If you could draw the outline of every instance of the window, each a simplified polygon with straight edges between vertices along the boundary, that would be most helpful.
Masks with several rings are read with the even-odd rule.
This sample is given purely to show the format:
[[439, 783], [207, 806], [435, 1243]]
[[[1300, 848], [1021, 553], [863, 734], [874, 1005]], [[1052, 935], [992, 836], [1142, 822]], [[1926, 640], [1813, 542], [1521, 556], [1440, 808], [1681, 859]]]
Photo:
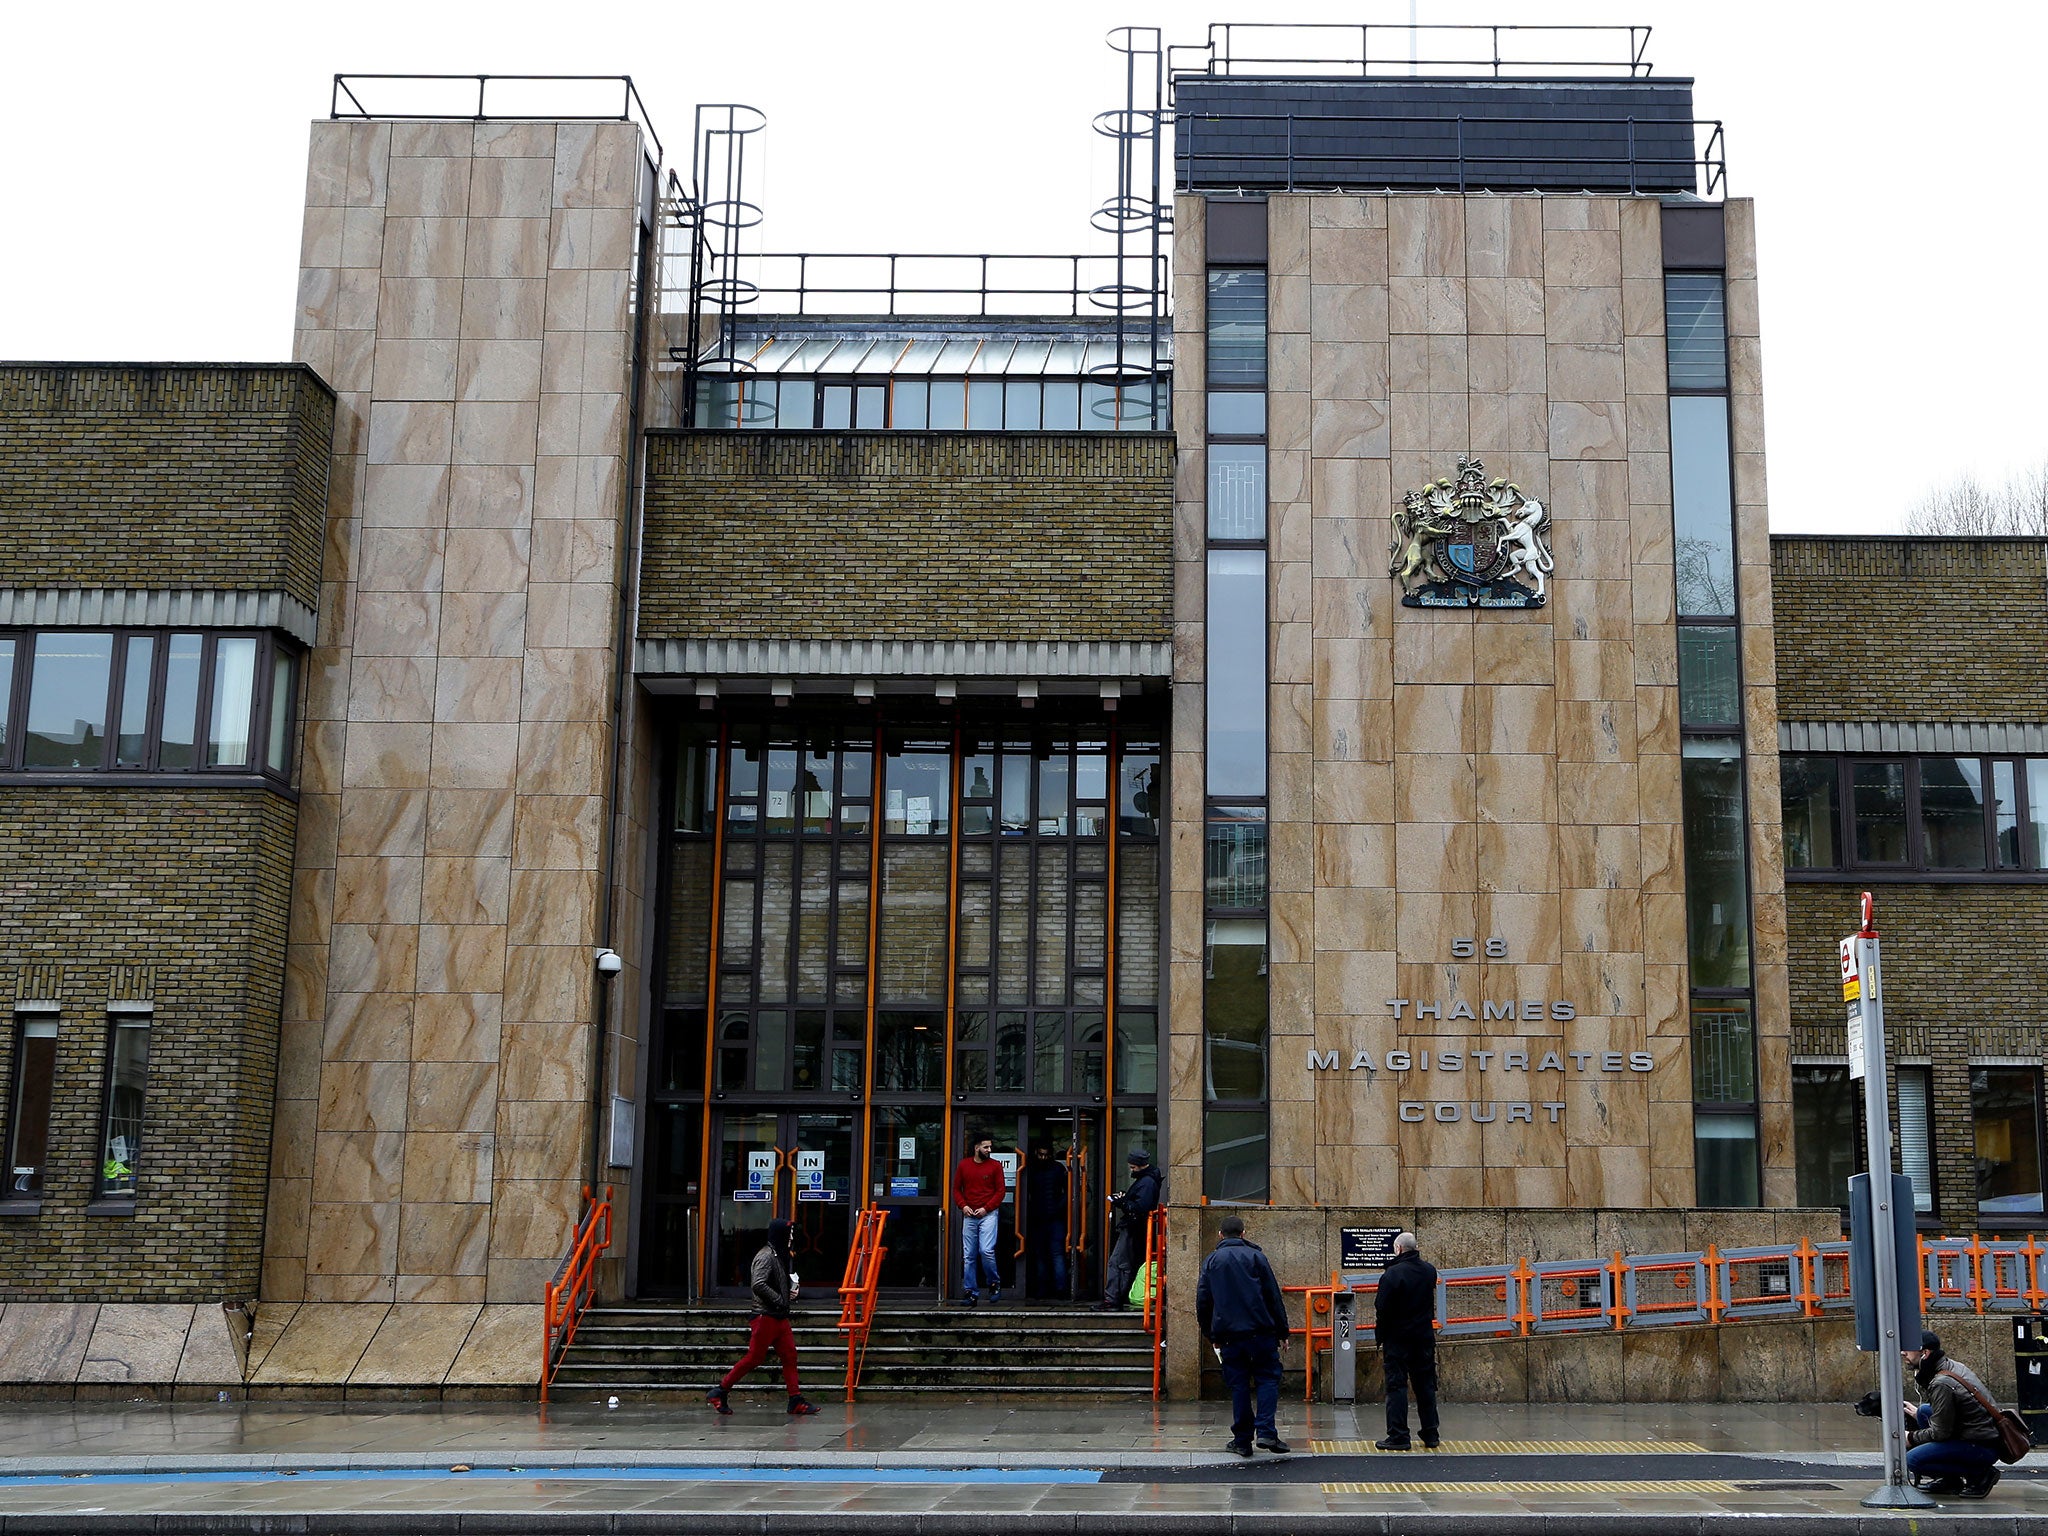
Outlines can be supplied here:
[[1259, 269], [1213, 269], [1208, 274], [1207, 348], [1208, 382], [1212, 387], [1264, 388], [1266, 381], [1266, 326], [1267, 272]]
[[17, 1015], [15, 1031], [13, 1080], [8, 1101], [6, 1183], [0, 1187], [0, 1203], [38, 1199], [42, 1190], [51, 1110], [58, 1025], [55, 1016]]
[[1977, 757], [1848, 758], [1818, 754], [1785, 754], [1781, 759], [1781, 800], [1788, 871], [1863, 870], [1964, 877], [2035, 876], [2048, 869], [2048, 759]]
[[1686, 737], [1681, 745], [1687, 900], [1693, 987], [1746, 989], [1750, 985], [1745, 818], [1742, 778], [1743, 762], [1739, 740], [1727, 737]]
[[2040, 1120], [2040, 1074], [2037, 1069], [2020, 1067], [1977, 1067], [1970, 1072], [1978, 1211], [1984, 1215], [2013, 1215], [2043, 1211]]
[[[0, 637], [0, 772], [55, 773], [288, 773], [294, 666], [293, 655], [269, 635], [247, 633], [52, 630]], [[18, 716], [24, 725], [19, 743], [8, 740], [5, 722]]]
[[1266, 563], [1263, 551], [1214, 549], [1208, 552], [1208, 685], [1206, 701], [1209, 792], [1214, 795], [1263, 797], [1266, 791]]
[[1735, 569], [1727, 400], [1720, 396], [1673, 396], [1670, 401], [1677, 608], [1681, 617], [1732, 617], [1735, 612]]
[[1213, 541], [1264, 541], [1266, 520], [1266, 447], [1262, 444], [1211, 444], [1208, 449], [1208, 506], [1209, 538]]
[[1020, 431], [1145, 430], [1164, 426], [1170, 389], [1150, 383], [1123, 386], [1072, 377], [982, 375], [974, 378], [814, 377], [778, 376], [740, 381], [707, 378], [698, 384], [697, 426], [762, 430]]
[[1724, 286], [1720, 272], [1670, 272], [1665, 277], [1667, 356], [1670, 389], [1674, 392], [1695, 390], [1726, 391], [1727, 383]]
[[1863, 1166], [1864, 1133], [1860, 1109], [1862, 1084], [1851, 1079], [1846, 1064], [1794, 1065], [1792, 1084], [1797, 1190], [1797, 1204], [1803, 1207], [1847, 1206], [1847, 1180]]
[[1752, 1207], [1760, 1204], [1760, 1190], [1755, 1112], [1743, 1111], [1697, 1111], [1694, 1120], [1697, 1200], [1702, 1207]]
[[1206, 899], [1209, 907], [1230, 910], [1264, 910], [1267, 899], [1267, 836], [1265, 807], [1216, 804], [1209, 809], [1206, 842]]
[[1934, 1204], [1930, 1112], [1930, 1069], [1925, 1066], [1902, 1066], [1894, 1072], [1894, 1090], [1896, 1095], [1899, 1167], [1913, 1182], [1916, 1212], [1932, 1212]]
[[99, 1193], [101, 1199], [133, 1199], [136, 1191], [136, 1168], [142, 1152], [145, 1079], [151, 1025], [147, 1017], [117, 1016], [110, 1023]]
[[1722, 625], [1684, 625], [1677, 630], [1681, 724], [1687, 727], [1714, 727], [1740, 729], [1742, 718], [1740, 696], [1739, 647], [1736, 628]]

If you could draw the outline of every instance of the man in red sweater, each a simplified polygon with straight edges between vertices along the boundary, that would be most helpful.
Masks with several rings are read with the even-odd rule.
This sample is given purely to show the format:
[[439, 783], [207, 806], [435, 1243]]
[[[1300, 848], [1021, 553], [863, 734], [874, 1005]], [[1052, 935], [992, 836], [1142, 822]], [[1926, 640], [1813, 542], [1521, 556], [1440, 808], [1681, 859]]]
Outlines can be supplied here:
[[959, 1162], [953, 1175], [953, 1197], [962, 1214], [962, 1235], [964, 1306], [978, 1304], [978, 1278], [986, 1278], [992, 1305], [1000, 1302], [1000, 1277], [995, 1263], [999, 1212], [1007, 1188], [1003, 1166], [992, 1158], [993, 1139], [979, 1135], [972, 1141], [972, 1154]]

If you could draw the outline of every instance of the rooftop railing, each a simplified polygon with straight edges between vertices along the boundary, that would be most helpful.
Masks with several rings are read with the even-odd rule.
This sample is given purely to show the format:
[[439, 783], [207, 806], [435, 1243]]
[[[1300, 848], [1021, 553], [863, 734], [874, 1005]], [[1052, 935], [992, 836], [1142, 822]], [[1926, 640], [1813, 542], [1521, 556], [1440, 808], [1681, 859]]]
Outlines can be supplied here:
[[661, 158], [661, 143], [630, 75], [335, 74], [329, 115], [335, 119], [522, 121], [624, 121], [638, 124], [654, 146], [656, 162]]
[[1494, 77], [1593, 73], [1645, 79], [1653, 71], [1646, 54], [1651, 28], [1627, 25], [1467, 25], [1213, 23], [1204, 43], [1172, 46], [1168, 52], [1168, 75], [1249, 76], [1265, 75], [1484, 74]]

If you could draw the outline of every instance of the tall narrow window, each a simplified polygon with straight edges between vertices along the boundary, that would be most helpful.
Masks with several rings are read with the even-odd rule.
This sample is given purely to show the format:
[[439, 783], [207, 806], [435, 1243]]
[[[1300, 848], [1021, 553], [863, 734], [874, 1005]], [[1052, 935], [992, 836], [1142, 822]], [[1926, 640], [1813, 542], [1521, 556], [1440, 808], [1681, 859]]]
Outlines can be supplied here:
[[270, 770], [283, 775], [289, 771], [292, 716], [292, 687], [295, 668], [294, 657], [274, 645], [266, 763]]
[[195, 633], [175, 633], [169, 638], [163, 700], [159, 767], [186, 771], [196, 767], [197, 718], [203, 636]]
[[1934, 1204], [1933, 1168], [1930, 1125], [1930, 1069], [1925, 1066], [1901, 1066], [1894, 1075], [1898, 1110], [1898, 1141], [1900, 1170], [1912, 1180], [1916, 1212], [1932, 1212]]
[[126, 639], [122, 678], [119, 727], [114, 760], [117, 767], [143, 767], [147, 762], [148, 720], [156, 649], [153, 637], [135, 634]]
[[54, 1016], [19, 1015], [16, 1020], [13, 1082], [8, 1104], [6, 1184], [0, 1191], [0, 1202], [37, 1199], [43, 1187], [51, 1111], [58, 1024]]
[[36, 636], [25, 735], [24, 766], [29, 768], [86, 770], [101, 768], [106, 730], [114, 635], [110, 633], [55, 631]]
[[241, 766], [250, 761], [250, 734], [254, 696], [257, 644], [253, 637], [221, 637], [215, 641], [207, 751], [207, 766]]
[[1847, 1180], [1862, 1166], [1863, 1131], [1859, 1112], [1861, 1083], [1850, 1078], [1846, 1064], [1796, 1065], [1792, 1071], [1797, 1203], [1802, 1207], [1847, 1206]]
[[105, 1099], [99, 1193], [103, 1199], [133, 1199], [136, 1188], [136, 1169], [142, 1150], [145, 1084], [150, 1028], [148, 1017], [116, 1016], [109, 1027], [107, 1082]]
[[1970, 1072], [1978, 1212], [1983, 1215], [2006, 1216], [2037, 1214], [2043, 1211], [2041, 1140], [2040, 1072], [2030, 1067], [1977, 1067]]

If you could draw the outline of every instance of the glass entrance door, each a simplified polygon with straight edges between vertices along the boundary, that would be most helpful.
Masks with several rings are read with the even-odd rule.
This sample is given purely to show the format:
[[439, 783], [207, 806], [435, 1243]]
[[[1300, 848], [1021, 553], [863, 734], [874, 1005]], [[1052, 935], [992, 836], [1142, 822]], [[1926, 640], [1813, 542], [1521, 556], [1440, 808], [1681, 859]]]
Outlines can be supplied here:
[[855, 1156], [857, 1116], [852, 1113], [730, 1109], [720, 1112], [715, 1130], [717, 1211], [709, 1256], [712, 1295], [748, 1295], [750, 1266], [773, 1217], [791, 1219], [792, 1261], [808, 1299], [835, 1299], [850, 1248], [853, 1219], [859, 1205]]
[[[1006, 1293], [1032, 1301], [1058, 1305], [1100, 1298], [1107, 1191], [1102, 1184], [1101, 1111], [1063, 1107], [957, 1114], [960, 1144], [955, 1156], [970, 1156], [975, 1137], [986, 1136], [995, 1143], [994, 1155], [1006, 1165], [1006, 1196], [998, 1218], [997, 1263]], [[957, 1204], [948, 1219], [950, 1293], [960, 1295], [964, 1260]]]

